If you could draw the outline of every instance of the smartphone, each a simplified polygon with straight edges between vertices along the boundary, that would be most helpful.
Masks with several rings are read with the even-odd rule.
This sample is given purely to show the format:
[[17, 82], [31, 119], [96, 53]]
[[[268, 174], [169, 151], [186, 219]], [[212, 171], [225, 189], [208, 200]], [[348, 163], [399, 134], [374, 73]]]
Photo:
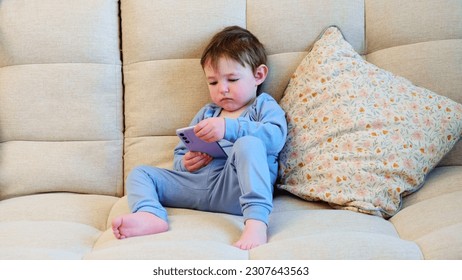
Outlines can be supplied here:
[[201, 152], [205, 153], [215, 158], [227, 158], [227, 154], [218, 142], [206, 142], [197, 137], [194, 132], [194, 126], [189, 126], [191, 127], [180, 128], [176, 130], [176, 134], [190, 151]]

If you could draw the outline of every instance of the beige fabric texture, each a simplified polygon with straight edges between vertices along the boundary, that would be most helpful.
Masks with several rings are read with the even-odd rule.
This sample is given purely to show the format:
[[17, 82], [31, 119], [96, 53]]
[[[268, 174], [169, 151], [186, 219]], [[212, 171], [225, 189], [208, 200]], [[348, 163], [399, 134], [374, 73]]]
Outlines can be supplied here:
[[[156, 135], [157, 136], [174, 135], [175, 129], [189, 124], [189, 122], [203, 105], [209, 101], [208, 91], [203, 72], [198, 59], [191, 59], [179, 60], [172, 59], [138, 63], [124, 66], [125, 95], [125, 114], [126, 126], [125, 137], [135, 137]], [[164, 119], [159, 119], [158, 116], [169, 116]]]
[[[274, 225], [270, 230], [270, 244], [254, 249], [248, 254], [230, 245], [235, 240], [239, 237], [242, 227], [242, 217], [182, 209], [168, 209], [171, 225], [171, 232], [150, 236], [144, 236], [136, 239], [128, 239], [121, 242], [114, 240], [111, 231], [106, 231], [96, 244], [93, 253], [88, 255], [88, 259], [125, 259], [127, 254], [136, 259], [245, 259], [249, 258], [258, 259], [362, 259], [366, 253], [369, 258], [382, 259], [421, 259], [422, 255], [416, 244], [399, 238], [392, 224], [380, 218], [344, 211], [313, 209], [306, 211], [310, 204], [304, 202], [299, 209], [279, 210], [279, 206], [287, 203], [285, 195], [275, 199], [275, 211], [271, 217], [270, 223]], [[118, 214], [127, 211], [125, 203], [118, 203], [113, 210]], [[358, 238], [363, 241], [359, 249], [357, 242]], [[300, 220], [306, 221], [301, 224]]]
[[420, 1], [406, 1], [392, 0], [386, 1], [382, 0], [376, 1], [365, 1], [366, 17], [366, 33], [368, 53], [387, 48], [422, 42], [435, 41], [453, 39], [460, 39], [462, 36], [462, 3], [458, 0], [448, 0], [444, 1], [432, 0], [428, 0], [423, 3]]
[[[123, 32], [124, 65], [138, 62], [165, 59], [176, 59], [199, 58], [203, 49], [213, 33], [227, 25], [236, 25], [245, 26], [246, 6], [246, 0], [224, 0], [218, 1], [208, 0], [195, 3], [187, 0], [167, 1], [143, 1], [135, 4], [130, 1], [121, 1], [121, 9], [124, 18], [123, 27], [126, 32]], [[176, 20], [171, 20], [173, 16]], [[156, 28], [162, 26], [166, 28]]]
[[29, 4], [17, 1], [2, 1], [0, 12], [0, 140], [1, 144], [0, 181], [0, 199], [43, 192], [63, 191], [110, 195], [123, 195], [122, 167], [123, 135], [122, 73], [119, 49], [119, 30], [118, 3], [107, 0], [88, 0], [72, 3], [66, 1], [47, 0]]
[[462, 191], [460, 186], [462, 179], [462, 170], [460, 166], [437, 167], [429, 176], [425, 185], [421, 190], [410, 196], [405, 198], [402, 211], [389, 220], [395, 227], [402, 239], [415, 241], [422, 251], [425, 258], [430, 259], [461, 259], [462, 249], [462, 242], [461, 238], [457, 237], [462, 225], [462, 215], [459, 210], [462, 199]]
[[38, 259], [42, 260], [55, 259], [81, 259], [85, 255], [91, 253], [93, 246], [107, 226], [107, 218], [112, 208], [119, 198], [113, 196], [93, 195], [85, 195], [66, 193], [30, 195], [0, 201], [0, 259]]
[[321, 4], [317, 0], [299, 1], [289, 1], [282, 3], [279, 1], [254, 0], [252, 1], [247, 1], [247, 28], [253, 32], [262, 42], [270, 55], [281, 53], [299, 52], [308, 50], [324, 28], [331, 25], [337, 25], [341, 28], [345, 36], [358, 53], [363, 54], [365, 50], [364, 25], [364, 1], [358, 0], [349, 0], [325, 1]]
[[0, 67], [27, 64], [62, 63], [91, 63], [120, 64], [118, 42], [119, 44], [118, 33], [119, 28], [118, 5], [114, 1], [102, 0], [83, 0], [76, 2], [52, 0], [43, 0], [26, 6], [21, 2], [8, 0], [1, 3], [0, 15], [2, 30], [2, 43], [0, 47]]
[[262, 89], [280, 100], [292, 74], [321, 32], [330, 25], [337, 25], [357, 52], [374, 64], [462, 103], [462, 1], [332, 0], [326, 1], [304, 0], [169, 0], [91, 0], [71, 1], [53, 0], [31, 1], [1, 0], [0, 9], [0, 259], [197, 259], [201, 260], [298, 259], [462, 259], [462, 213], [459, 206], [462, 199], [462, 146], [461, 141], [428, 177], [423, 189], [403, 199], [403, 209], [389, 220], [343, 210], [334, 210], [326, 204], [306, 202], [282, 191], [276, 191], [270, 222], [268, 243], [248, 252], [231, 246], [239, 237], [243, 228], [242, 216], [169, 208], [170, 231], [161, 234], [118, 240], [112, 235], [111, 222], [114, 217], [130, 212], [123, 182], [131, 169], [143, 164], [168, 168], [172, 167], [173, 149], [179, 140], [174, 134], [176, 128], [188, 125], [197, 110], [210, 100], [199, 60], [202, 50], [214, 33], [229, 25], [246, 27], [261, 39], [268, 51], [269, 75]]

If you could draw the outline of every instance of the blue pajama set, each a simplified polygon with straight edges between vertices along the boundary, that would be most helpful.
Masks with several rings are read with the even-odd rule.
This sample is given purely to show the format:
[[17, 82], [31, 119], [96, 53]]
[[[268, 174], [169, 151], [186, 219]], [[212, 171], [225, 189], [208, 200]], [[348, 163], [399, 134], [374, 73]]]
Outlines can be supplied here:
[[[195, 209], [205, 211], [219, 212], [244, 216], [244, 220], [253, 219], [261, 221], [267, 224], [273, 205], [273, 188], [278, 172], [278, 154], [285, 144], [287, 133], [287, 124], [284, 112], [275, 99], [266, 93], [262, 93], [255, 100], [237, 119], [225, 118], [225, 133], [224, 138], [218, 142], [228, 154], [228, 158], [214, 158], [209, 164], [194, 172], [190, 172], [185, 169], [182, 158], [188, 150], [180, 140], [174, 151], [174, 170], [148, 166], [140, 166], [133, 169], [127, 178], [128, 202], [132, 213], [141, 211], [151, 213], [167, 221], [167, 213], [164, 207], [171, 207]], [[221, 107], [211, 103], [204, 106], [195, 116], [190, 125], [194, 125], [204, 119], [219, 116], [221, 112]]]

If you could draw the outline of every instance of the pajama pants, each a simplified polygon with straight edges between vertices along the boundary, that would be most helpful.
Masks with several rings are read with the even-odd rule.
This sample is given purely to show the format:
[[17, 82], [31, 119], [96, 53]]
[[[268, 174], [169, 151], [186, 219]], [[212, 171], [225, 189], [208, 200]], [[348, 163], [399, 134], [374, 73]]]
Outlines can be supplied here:
[[177, 171], [147, 166], [140, 166], [132, 170], [127, 178], [128, 202], [132, 213], [140, 211], [152, 213], [167, 222], [167, 213], [164, 207], [173, 207], [195, 209], [205, 211], [219, 212], [245, 216], [243, 220], [252, 219], [259, 220], [267, 224], [272, 209], [273, 189], [278, 170], [277, 157], [273, 155], [267, 155], [264, 143], [258, 137], [246, 136], [237, 140], [232, 147], [227, 159], [214, 159], [210, 164], [195, 172], [189, 172]]

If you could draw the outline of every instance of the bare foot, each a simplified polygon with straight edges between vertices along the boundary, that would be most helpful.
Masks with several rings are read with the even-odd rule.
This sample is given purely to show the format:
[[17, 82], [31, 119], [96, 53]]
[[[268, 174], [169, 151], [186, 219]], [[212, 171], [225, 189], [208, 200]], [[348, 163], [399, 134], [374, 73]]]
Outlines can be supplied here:
[[245, 224], [244, 230], [239, 240], [235, 243], [233, 245], [243, 250], [249, 250], [263, 244], [267, 243], [267, 225], [261, 221], [258, 220], [248, 219]]
[[150, 213], [146, 212], [138, 212], [134, 213], [116, 217], [112, 222], [112, 226], [113, 232], [116, 238], [121, 239], [137, 236], [146, 235], [164, 232], [168, 230], [168, 223], [160, 218]]

